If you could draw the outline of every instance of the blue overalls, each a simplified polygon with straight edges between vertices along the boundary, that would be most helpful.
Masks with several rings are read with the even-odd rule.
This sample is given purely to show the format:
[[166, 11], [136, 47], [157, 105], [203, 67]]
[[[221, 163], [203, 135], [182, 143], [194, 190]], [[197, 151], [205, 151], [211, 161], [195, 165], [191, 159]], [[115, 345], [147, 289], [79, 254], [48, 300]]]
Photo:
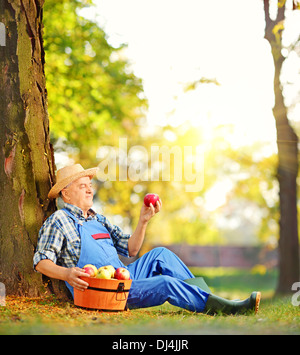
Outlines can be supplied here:
[[[73, 219], [81, 239], [81, 251], [77, 266], [81, 268], [87, 264], [93, 264], [98, 268], [105, 265], [111, 265], [116, 269], [121, 266], [128, 269], [131, 275], [132, 283], [129, 294], [127, 304], [130, 309], [157, 306], [162, 304], [167, 301], [171, 304], [192, 311], [199, 312], [203, 311], [209, 294], [198, 287], [194, 285], [187, 284], [184, 280], [194, 277], [182, 261], [173, 253], [169, 250], [161, 247], [153, 249], [131, 264], [125, 266], [120, 260], [107, 229], [97, 220], [80, 221], [66, 209], [63, 210]], [[66, 282], [67, 286], [73, 296], [73, 288]]]

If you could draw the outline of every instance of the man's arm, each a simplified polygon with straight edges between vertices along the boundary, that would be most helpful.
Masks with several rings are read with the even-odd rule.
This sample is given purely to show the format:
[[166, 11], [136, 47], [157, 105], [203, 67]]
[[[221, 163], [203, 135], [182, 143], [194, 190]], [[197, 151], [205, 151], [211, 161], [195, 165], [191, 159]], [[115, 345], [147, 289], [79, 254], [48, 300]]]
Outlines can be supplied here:
[[79, 290], [83, 291], [90, 285], [81, 279], [80, 280], [80, 276], [90, 276], [84, 272], [83, 269], [77, 267], [67, 268], [60, 266], [56, 265], [54, 262], [49, 259], [44, 259], [39, 261], [35, 268], [41, 273], [49, 277], [66, 281], [73, 287]]
[[[56, 264], [57, 258], [61, 252], [65, 237], [65, 232], [61, 227], [62, 225], [67, 226], [68, 219], [58, 211], [48, 218], [40, 229], [36, 252], [34, 253], [33, 264], [35, 270], [49, 277], [65, 281], [67, 281], [71, 286], [83, 291], [89, 285], [78, 277], [82, 276], [89, 276], [83, 270], [77, 267], [63, 267]], [[73, 235], [73, 239], [77, 236]]]
[[161, 200], [160, 200], [156, 203], [155, 207], [151, 204], [150, 203], [150, 207], [143, 205], [141, 211], [139, 221], [136, 229], [134, 233], [133, 233], [128, 241], [128, 248], [129, 254], [132, 258], [132, 256], [136, 256], [140, 249], [144, 240], [146, 230], [148, 223], [153, 216], [161, 210], [162, 204]]

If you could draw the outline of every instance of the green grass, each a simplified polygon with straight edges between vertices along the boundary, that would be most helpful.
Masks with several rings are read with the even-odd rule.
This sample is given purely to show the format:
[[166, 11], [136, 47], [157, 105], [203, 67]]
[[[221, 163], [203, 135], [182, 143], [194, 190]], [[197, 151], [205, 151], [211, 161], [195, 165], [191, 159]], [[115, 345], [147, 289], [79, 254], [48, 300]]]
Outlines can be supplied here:
[[199, 268], [191, 267], [190, 269], [195, 276], [203, 276], [206, 282], [214, 293], [223, 297], [227, 297], [231, 299], [247, 297], [253, 291], [261, 291], [266, 299], [273, 296], [277, 283], [277, 270], [268, 270], [257, 268], [249, 272], [248, 270], [231, 268]]
[[53, 296], [38, 298], [6, 297], [6, 307], [0, 307], [0, 334], [102, 334], [112, 335], [135, 334], [179, 335], [196, 334], [300, 334], [300, 308], [292, 305], [290, 296], [282, 298], [272, 298], [274, 288], [276, 284], [276, 271], [268, 272], [264, 274], [256, 274], [241, 270], [203, 269], [193, 269], [194, 274], [204, 276], [214, 293], [231, 298], [243, 298], [248, 296], [252, 290], [261, 290], [263, 296], [259, 313], [257, 315], [229, 316], [222, 315], [212, 316], [185, 311], [167, 304], [157, 307], [125, 312], [106, 312], [86, 310], [76, 307], [72, 304], [58, 300]]

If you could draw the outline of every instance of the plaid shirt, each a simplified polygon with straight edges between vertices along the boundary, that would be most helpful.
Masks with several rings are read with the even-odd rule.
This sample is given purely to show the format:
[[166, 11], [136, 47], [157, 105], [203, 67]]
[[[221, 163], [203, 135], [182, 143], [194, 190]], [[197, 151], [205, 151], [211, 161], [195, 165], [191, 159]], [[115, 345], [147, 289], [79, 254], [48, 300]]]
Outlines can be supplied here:
[[[44, 223], [40, 230], [38, 240], [36, 251], [33, 260], [34, 269], [40, 260], [49, 259], [59, 265], [66, 267], [72, 267], [76, 266], [79, 259], [81, 248], [81, 243], [80, 236], [73, 220], [62, 210], [58, 210], [51, 215]], [[91, 208], [88, 212], [88, 216], [87, 220], [96, 219], [108, 230], [118, 254], [128, 257], [128, 240], [131, 236], [128, 234], [124, 234], [120, 228], [111, 224], [103, 215], [96, 214]], [[66, 203], [65, 204], [65, 208], [69, 210], [77, 219], [85, 221], [82, 210], [76, 206]]]

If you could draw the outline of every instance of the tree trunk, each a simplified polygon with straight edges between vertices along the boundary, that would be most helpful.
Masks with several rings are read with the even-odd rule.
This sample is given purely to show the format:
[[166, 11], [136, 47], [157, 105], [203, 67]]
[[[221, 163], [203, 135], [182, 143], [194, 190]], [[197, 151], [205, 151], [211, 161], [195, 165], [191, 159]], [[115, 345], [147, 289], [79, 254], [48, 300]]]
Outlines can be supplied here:
[[298, 163], [298, 138], [288, 121], [287, 116], [287, 111], [285, 105], [279, 80], [281, 64], [277, 62], [275, 66], [274, 88], [275, 94], [275, 103], [273, 111], [276, 122], [278, 154], [278, 168], [277, 175], [279, 183], [280, 215], [279, 258], [279, 279], [277, 289], [277, 293], [290, 293], [292, 285], [299, 280], [299, 248], [298, 233], [297, 210], [297, 185]]
[[288, 120], [287, 113], [287, 109], [285, 105], [280, 80], [280, 75], [283, 63], [285, 59], [281, 54], [282, 46], [282, 32], [284, 28], [285, 8], [285, 3], [278, 7], [277, 17], [274, 21], [270, 19], [269, 12], [269, 0], [264, 0], [265, 18], [266, 22], [265, 37], [269, 42], [271, 46], [275, 69], [274, 80], [274, 84], [275, 104], [273, 110], [276, 123], [277, 135], [278, 157], [278, 167], [277, 176], [279, 183], [280, 215], [279, 258], [279, 279], [277, 289], [277, 293], [291, 293], [291, 288], [293, 283], [299, 281], [299, 245], [298, 232], [297, 209], [297, 185], [298, 163], [298, 138]]
[[47, 95], [45, 85], [43, 40], [42, 39], [42, 16], [43, 0], [1, 0], [0, 7], [0, 20], [5, 26], [6, 45], [0, 47], [0, 111], [1, 119], [0, 142], [1, 147], [0, 158], [0, 259], [0, 281], [5, 285], [7, 294], [34, 296], [38, 295], [43, 289], [43, 284], [41, 275], [33, 271], [32, 260], [39, 230], [45, 218], [55, 210], [55, 205], [46, 198], [54, 178], [54, 162], [49, 137], [49, 125], [47, 109]]

